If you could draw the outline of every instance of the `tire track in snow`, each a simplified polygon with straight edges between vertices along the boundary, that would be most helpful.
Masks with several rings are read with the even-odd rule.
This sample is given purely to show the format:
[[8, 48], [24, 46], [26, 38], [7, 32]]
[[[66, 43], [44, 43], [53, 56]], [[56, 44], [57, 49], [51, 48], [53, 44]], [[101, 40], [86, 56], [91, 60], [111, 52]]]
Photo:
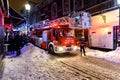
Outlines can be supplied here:
[[67, 62], [59, 61], [64, 65], [66, 65], [69, 69], [74, 71], [74, 72], [79, 74], [83, 76], [84, 77], [86, 78], [82, 80], [115, 80], [111, 78], [106, 75], [102, 74], [96, 72], [85, 68], [86, 67], [80, 66], [79, 67], [71, 64], [65, 63]]

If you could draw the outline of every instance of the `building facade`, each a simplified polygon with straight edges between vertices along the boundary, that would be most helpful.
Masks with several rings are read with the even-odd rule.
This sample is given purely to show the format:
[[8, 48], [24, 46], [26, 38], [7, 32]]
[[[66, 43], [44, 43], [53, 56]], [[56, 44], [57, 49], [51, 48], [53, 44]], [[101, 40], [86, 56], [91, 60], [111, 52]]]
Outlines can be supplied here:
[[115, 8], [116, 5], [117, 7], [117, 0], [45, 0], [43, 1], [39, 4], [34, 7], [31, 11], [31, 25], [34, 22], [40, 22], [38, 21], [48, 19], [52, 20], [57, 18], [62, 17], [69, 14], [70, 12], [77, 11], [86, 11], [93, 15], [99, 14], [105, 12], [107, 11], [105, 10], [110, 10]]
[[[91, 29], [89, 29], [89, 33], [87, 34], [89, 41], [89, 45], [90, 47], [94, 47], [110, 49], [115, 49], [117, 47], [118, 35], [118, 28], [114, 28], [114, 26], [118, 26], [119, 20], [119, 7], [117, 3], [118, 0], [44, 0], [43, 2], [35, 6], [31, 11], [31, 24], [37, 23], [38, 22], [42, 20], [48, 19], [53, 20], [58, 18], [61, 17], [68, 15], [72, 12], [75, 11], [84, 11], [88, 12], [92, 15], [91, 22]], [[108, 28], [108, 31], [105, 32], [105, 29]]]

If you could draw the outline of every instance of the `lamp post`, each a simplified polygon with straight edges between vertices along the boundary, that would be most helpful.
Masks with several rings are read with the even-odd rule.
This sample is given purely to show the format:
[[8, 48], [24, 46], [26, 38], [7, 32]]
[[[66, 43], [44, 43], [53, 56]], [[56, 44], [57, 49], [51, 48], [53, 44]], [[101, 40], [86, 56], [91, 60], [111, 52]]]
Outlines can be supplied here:
[[26, 11], [27, 9], [27, 21], [26, 21], [27, 33], [28, 35], [28, 28], [30, 20], [29, 21], [30, 16], [29, 18], [30, 14], [30, 10], [31, 8], [30, 4], [26, 3], [25, 6]]
[[28, 15], [27, 13], [28, 17], [28, 24], [29, 22], [29, 15], [31, 7], [30, 4], [26, 3], [28, 4], [25, 4], [25, 10], [26, 8]]

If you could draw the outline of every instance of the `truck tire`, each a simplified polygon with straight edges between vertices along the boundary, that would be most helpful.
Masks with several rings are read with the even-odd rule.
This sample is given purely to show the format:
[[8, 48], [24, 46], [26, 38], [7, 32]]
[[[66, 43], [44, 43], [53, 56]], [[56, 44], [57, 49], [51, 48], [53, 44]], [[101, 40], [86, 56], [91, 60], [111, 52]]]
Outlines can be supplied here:
[[51, 44], [48, 49], [48, 53], [53, 54], [55, 53], [54, 50], [53, 46]]

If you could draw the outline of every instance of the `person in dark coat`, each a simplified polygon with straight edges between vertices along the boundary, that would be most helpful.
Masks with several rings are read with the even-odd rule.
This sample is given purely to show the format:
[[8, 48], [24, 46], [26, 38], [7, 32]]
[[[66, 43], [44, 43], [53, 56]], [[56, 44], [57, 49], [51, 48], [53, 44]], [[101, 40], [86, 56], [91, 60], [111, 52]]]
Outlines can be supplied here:
[[15, 43], [14, 34], [12, 32], [9, 38], [10, 50], [12, 54], [14, 53], [15, 49]]
[[84, 36], [82, 36], [79, 41], [80, 45], [80, 50], [81, 56], [83, 53], [85, 57], [86, 56], [85, 51], [86, 40], [85, 40]]
[[21, 41], [22, 43], [21, 37], [18, 33], [15, 37], [15, 46], [17, 54], [18, 57], [21, 53], [20, 49], [21, 47], [21, 43], [22, 45]]

